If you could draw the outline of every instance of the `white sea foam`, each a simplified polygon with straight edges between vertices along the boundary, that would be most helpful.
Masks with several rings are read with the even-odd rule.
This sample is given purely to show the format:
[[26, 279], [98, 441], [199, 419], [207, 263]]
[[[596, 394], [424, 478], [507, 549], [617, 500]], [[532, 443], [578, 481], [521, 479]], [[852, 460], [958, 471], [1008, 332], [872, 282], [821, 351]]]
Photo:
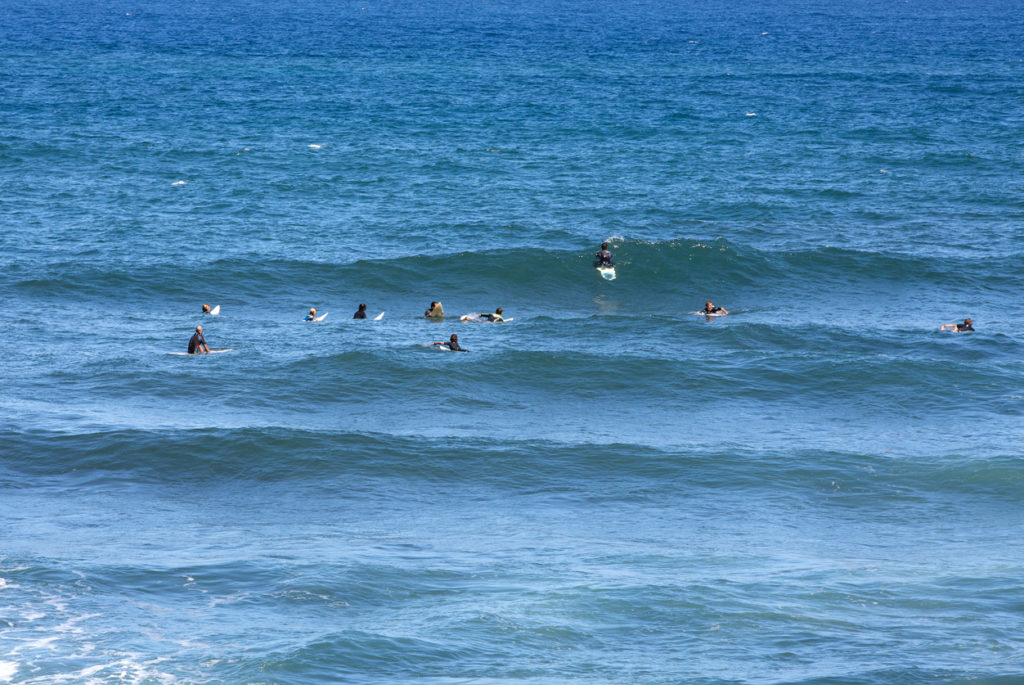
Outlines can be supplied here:
[[318, 144], [311, 144], [307, 146], [311, 149], [322, 149], [323, 146]]
[[0, 681], [9, 682], [16, 672], [18, 667], [16, 663], [12, 662], [0, 661]]
[[182, 180], [178, 180], [171, 183], [172, 186], [180, 186], [187, 185], [187, 181]]

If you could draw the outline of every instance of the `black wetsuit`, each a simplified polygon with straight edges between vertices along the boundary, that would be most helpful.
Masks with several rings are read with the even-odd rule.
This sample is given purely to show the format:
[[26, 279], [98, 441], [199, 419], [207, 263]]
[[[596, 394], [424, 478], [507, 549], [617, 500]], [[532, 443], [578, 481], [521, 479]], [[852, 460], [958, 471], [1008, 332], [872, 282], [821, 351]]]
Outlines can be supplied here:
[[190, 339], [188, 345], [188, 354], [194, 354], [200, 346], [208, 346], [203, 335], [203, 334], [196, 332]]
[[595, 267], [609, 267], [614, 266], [613, 255], [610, 251], [603, 249], [596, 253], [597, 262], [595, 262]]
[[975, 330], [971, 324], [963, 323], [961, 324], [956, 324], [956, 328], [957, 332], [973, 331]]
[[353, 318], [356, 319], [365, 319], [367, 318], [366, 314], [364, 310], [359, 310], [354, 314]]
[[701, 313], [708, 314], [717, 313], [723, 310], [721, 306], [715, 306], [710, 309], [706, 308], [701, 311]]
[[468, 351], [460, 347], [459, 343], [454, 341], [450, 341], [445, 343], [448, 347], [450, 351]]

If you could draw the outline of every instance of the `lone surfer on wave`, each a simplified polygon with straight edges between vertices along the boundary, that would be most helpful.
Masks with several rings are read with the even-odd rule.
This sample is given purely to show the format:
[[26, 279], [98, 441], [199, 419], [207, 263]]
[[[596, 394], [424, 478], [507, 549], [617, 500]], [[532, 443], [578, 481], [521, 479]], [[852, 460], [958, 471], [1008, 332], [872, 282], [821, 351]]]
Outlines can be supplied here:
[[728, 314], [727, 310], [721, 307], [713, 305], [712, 301], [706, 301], [705, 308], [698, 313], [709, 315], [716, 315], [723, 316]]
[[594, 264], [595, 268], [610, 267], [614, 267], [613, 254], [608, 249], [608, 243], [606, 242], [601, 244], [601, 250], [595, 254], [597, 260]]
[[197, 325], [195, 334], [190, 339], [188, 345], [188, 354], [209, 354], [210, 350], [205, 340], [203, 333], [203, 328], [201, 325]]
[[432, 346], [438, 346], [445, 347], [451, 351], [457, 351], [468, 352], [459, 345], [457, 334], [451, 334], [449, 342], [441, 341], [432, 343]]
[[960, 324], [945, 324], [940, 326], [940, 330], [944, 330], [949, 329], [958, 332], [974, 331], [972, 318], [965, 318], [964, 322]]

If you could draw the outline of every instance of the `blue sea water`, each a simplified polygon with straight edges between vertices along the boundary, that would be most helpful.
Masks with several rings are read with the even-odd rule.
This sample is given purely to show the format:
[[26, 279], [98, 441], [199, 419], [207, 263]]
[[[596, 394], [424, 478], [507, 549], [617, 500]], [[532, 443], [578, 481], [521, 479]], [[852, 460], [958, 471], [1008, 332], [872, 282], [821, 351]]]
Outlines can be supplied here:
[[[0, 9], [0, 322], [9, 345], [0, 362], [0, 683], [451, 683], [1014, 684], [1024, 682], [1024, 338], [1024, 147], [1024, 5], [1016, 1], [641, 1], [242, 2], [7, 0]], [[603, 282], [590, 265], [602, 240], [616, 253], [618, 279]], [[221, 355], [179, 356], [197, 323]], [[457, 315], [503, 307], [509, 324], [458, 323]], [[712, 321], [693, 314], [709, 298], [731, 312]], [[454, 332], [469, 354], [429, 348]], [[937, 330], [967, 316], [976, 323], [970, 335]], [[434, 299], [452, 316], [440, 322], [420, 318]], [[330, 314], [320, 325], [301, 322], [310, 306]], [[383, 320], [351, 320], [359, 302]], [[222, 305], [220, 317], [201, 316], [200, 304]]]

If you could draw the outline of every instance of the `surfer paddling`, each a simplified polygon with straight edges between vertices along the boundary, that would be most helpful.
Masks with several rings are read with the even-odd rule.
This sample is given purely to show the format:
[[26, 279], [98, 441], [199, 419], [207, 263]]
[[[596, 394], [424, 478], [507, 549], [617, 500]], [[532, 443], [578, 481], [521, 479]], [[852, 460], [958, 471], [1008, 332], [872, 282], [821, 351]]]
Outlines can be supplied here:
[[210, 350], [205, 340], [203, 333], [203, 327], [199, 325], [195, 328], [195, 333], [190, 339], [188, 345], [188, 354], [209, 354]]
[[972, 318], [965, 318], [964, 322], [959, 324], [945, 324], [940, 326], [940, 330], [944, 330], [948, 329], [957, 332], [961, 332], [974, 331]]
[[432, 343], [432, 346], [438, 346], [444, 348], [446, 348], [451, 351], [461, 351], [465, 352], [469, 350], [462, 349], [458, 342], [458, 338], [457, 334], [451, 334], [449, 341], [441, 341]]
[[721, 307], [713, 305], [712, 301], [706, 301], [704, 309], [698, 313], [709, 316], [714, 315], [723, 316], [728, 314], [727, 310]]
[[502, 315], [504, 310], [500, 307], [492, 314], [488, 313], [484, 313], [473, 315], [465, 315], [459, 318], [464, 322], [504, 322], [505, 320]]
[[601, 244], [601, 249], [595, 256], [597, 260], [594, 264], [595, 268], [610, 268], [615, 266], [613, 260], [613, 254], [608, 249], [608, 243], [606, 242]]

